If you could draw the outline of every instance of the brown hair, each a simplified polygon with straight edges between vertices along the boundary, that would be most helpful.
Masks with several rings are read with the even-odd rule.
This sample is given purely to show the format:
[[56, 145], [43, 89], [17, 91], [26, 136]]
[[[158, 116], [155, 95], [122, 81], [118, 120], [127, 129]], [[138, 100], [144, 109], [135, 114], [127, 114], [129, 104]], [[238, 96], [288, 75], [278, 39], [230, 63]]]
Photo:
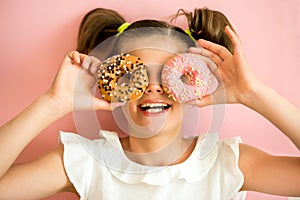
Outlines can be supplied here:
[[[194, 46], [194, 43], [182, 29], [164, 21], [152, 20], [148, 19], [144, 20], [140, 20], [133, 23], [121, 34], [117, 37], [113, 37], [118, 34], [118, 27], [122, 25], [126, 20], [117, 12], [113, 10], [101, 8], [97, 8], [92, 10], [85, 15], [80, 25], [78, 37], [77, 49], [79, 52], [87, 54], [99, 44], [109, 38], [114, 38], [112, 42], [126, 40], [126, 38], [133, 37], [148, 36], [154, 34], [158, 34], [176, 38], [180, 40], [189, 46]], [[228, 25], [232, 28], [231, 24], [225, 16], [220, 12], [203, 8], [195, 9], [194, 12], [187, 12], [181, 9], [178, 12], [175, 17], [176, 18], [180, 16], [185, 16], [188, 22], [188, 24], [193, 36], [196, 40], [202, 38], [224, 46], [232, 52], [233, 50], [233, 45], [224, 31], [225, 26]], [[148, 28], [151, 27], [155, 27], [146, 31], [141, 31], [130, 34], [129, 30], [133, 30], [137, 28]]]
[[79, 29], [77, 44], [77, 51], [87, 54], [95, 47], [100, 43], [106, 39], [118, 33], [117, 28], [125, 22], [125, 20], [120, 14], [113, 10], [101, 8], [97, 8], [92, 10], [85, 15], [81, 22]]
[[211, 10], [207, 8], [202, 8], [200, 9], [194, 9], [194, 12], [187, 12], [181, 9], [177, 13], [176, 17], [184, 15], [188, 21], [188, 25], [192, 35], [196, 40], [200, 39], [204, 39], [221, 45], [225, 47], [233, 54], [233, 45], [226, 33], [225, 34], [224, 30], [227, 25], [235, 32], [231, 24], [227, 18], [224, 14], [220, 12], [215, 10]]

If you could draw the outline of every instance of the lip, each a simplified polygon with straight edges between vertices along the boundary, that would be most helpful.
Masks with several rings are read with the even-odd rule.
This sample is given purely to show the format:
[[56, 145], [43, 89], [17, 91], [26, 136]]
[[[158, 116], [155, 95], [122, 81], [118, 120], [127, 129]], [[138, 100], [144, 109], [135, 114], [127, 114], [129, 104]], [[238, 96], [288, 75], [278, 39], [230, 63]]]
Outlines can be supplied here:
[[[163, 100], [155, 100], [151, 99], [153, 100], [144, 100], [140, 102], [137, 106], [139, 111], [144, 115], [148, 117], [152, 117], [159, 116], [166, 114], [170, 109], [172, 106], [173, 105], [168, 102]], [[141, 109], [141, 105], [143, 104], [147, 104], [148, 103], [157, 103], [166, 104], [170, 105], [170, 108], [162, 110], [161, 112], [155, 113], [150, 113]]]

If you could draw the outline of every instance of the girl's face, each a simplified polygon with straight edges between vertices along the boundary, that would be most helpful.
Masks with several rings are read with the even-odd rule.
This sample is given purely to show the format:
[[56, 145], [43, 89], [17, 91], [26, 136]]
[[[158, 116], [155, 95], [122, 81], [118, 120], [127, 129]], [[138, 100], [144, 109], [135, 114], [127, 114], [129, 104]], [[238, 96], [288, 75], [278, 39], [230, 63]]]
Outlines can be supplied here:
[[130, 54], [139, 57], [144, 63], [147, 69], [148, 76], [149, 80], [149, 84], [146, 90], [141, 98], [133, 102], [128, 103], [127, 105], [122, 108], [129, 122], [130, 131], [129, 135], [136, 134], [135, 137], [150, 137], [159, 133], [164, 133], [168, 132], [173, 133], [178, 133], [179, 129], [181, 125], [182, 113], [183, 112], [182, 105], [170, 98], [168, 96], [164, 91], [161, 84], [161, 73], [163, 65], [171, 58], [176, 54], [169, 52], [165, 50], [161, 50], [156, 48], [148, 48], [144, 49], [136, 50], [130, 52]]

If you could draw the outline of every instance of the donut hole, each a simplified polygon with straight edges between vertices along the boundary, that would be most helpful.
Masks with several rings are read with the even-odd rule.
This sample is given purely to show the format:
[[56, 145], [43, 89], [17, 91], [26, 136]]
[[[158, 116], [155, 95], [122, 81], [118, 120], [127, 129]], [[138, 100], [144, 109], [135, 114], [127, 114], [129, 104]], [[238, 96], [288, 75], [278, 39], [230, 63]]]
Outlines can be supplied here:
[[191, 76], [188, 74], [183, 74], [180, 78], [181, 81], [185, 84], [191, 85], [189, 84], [191, 84]]
[[132, 80], [132, 73], [128, 72], [129, 73], [126, 73], [118, 78], [117, 83], [117, 84], [122, 86], [123, 85], [128, 85]]

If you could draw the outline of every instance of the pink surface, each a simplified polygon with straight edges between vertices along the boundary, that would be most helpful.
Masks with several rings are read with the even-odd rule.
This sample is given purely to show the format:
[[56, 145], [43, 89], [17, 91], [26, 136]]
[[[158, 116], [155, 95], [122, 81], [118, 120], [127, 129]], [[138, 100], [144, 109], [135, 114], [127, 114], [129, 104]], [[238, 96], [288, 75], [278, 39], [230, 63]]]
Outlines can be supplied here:
[[[62, 59], [66, 52], [74, 49], [76, 45], [77, 30], [81, 19], [86, 12], [96, 7], [103, 7], [115, 9], [122, 13], [129, 22], [139, 19], [148, 18], [155, 18], [166, 19], [180, 8], [191, 10], [196, 7], [207, 7], [224, 12], [232, 22], [241, 39], [248, 61], [259, 78], [272, 87], [297, 106], [300, 107], [299, 79], [300, 67], [299, 63], [300, 53], [300, 1], [296, 0], [283, 1], [279, 0], [257, 0], [247, 1], [229, 0], [225, 1], [209, 0], [200, 1], [184, 0], [169, 0], [165, 1], [157, 0], [148, 1], [132, 0], [121, 1], [111, 0], [91, 0], [87, 1], [79, 0], [48, 0], [42, 1], [34, 0], [20, 1], [13, 0], [0, 2], [0, 36], [1, 54], [0, 93], [1, 105], [0, 125], [2, 125], [22, 110], [49, 87]], [[244, 142], [253, 145], [273, 154], [288, 155], [299, 155], [295, 147], [274, 127], [270, 123], [254, 112], [240, 105], [231, 105], [226, 107], [226, 114], [223, 128], [222, 137], [241, 135]], [[27, 147], [19, 158], [18, 162], [31, 160], [48, 151], [57, 145], [58, 130], [76, 131], [72, 115], [70, 114], [46, 129]], [[247, 199], [252, 200], [256, 199], [267, 200], [271, 199], [282, 200], [287, 198], [271, 196], [250, 192]], [[100, 118], [107, 123], [103, 128], [112, 129], [111, 115], [103, 111]], [[46, 199], [48, 200], [77, 199], [71, 194], [60, 194]], [[205, 126], [199, 129], [205, 131]]]

